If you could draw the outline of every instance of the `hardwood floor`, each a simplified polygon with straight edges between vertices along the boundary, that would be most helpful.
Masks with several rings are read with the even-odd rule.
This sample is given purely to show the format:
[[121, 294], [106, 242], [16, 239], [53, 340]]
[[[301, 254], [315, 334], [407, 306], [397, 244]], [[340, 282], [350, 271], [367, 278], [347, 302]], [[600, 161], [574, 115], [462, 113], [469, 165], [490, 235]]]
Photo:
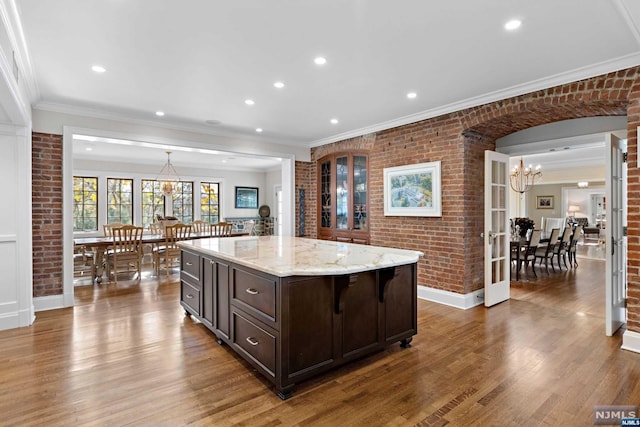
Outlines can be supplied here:
[[271, 426], [282, 425], [357, 426], [498, 425], [593, 425], [593, 405], [637, 405], [640, 401], [640, 354], [620, 350], [621, 336], [604, 336], [604, 262], [584, 258], [576, 270], [533, 278], [528, 275], [512, 286], [512, 299], [491, 308], [478, 307], [465, 311], [425, 301], [418, 301], [419, 332], [408, 350], [396, 345], [380, 353], [300, 384], [291, 399], [282, 402], [272, 391], [270, 384], [227, 347], [218, 345], [210, 331], [185, 315], [179, 304], [178, 275], [145, 278], [140, 282], [120, 280], [114, 284], [76, 288], [75, 308], [38, 313], [36, 322], [30, 327], [0, 332], [0, 425], [221, 425]]

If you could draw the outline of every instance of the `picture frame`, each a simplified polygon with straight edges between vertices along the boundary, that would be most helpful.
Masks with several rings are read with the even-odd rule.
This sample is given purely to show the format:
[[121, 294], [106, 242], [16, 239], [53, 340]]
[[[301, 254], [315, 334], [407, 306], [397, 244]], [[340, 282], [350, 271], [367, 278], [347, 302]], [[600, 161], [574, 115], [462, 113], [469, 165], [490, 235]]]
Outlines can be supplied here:
[[235, 209], [258, 209], [258, 187], [241, 187], [235, 186]]
[[553, 209], [554, 207], [554, 196], [536, 196], [536, 205], [537, 209]]
[[384, 179], [384, 216], [413, 216], [442, 217], [441, 188], [441, 161], [432, 162], [386, 168], [383, 169]]

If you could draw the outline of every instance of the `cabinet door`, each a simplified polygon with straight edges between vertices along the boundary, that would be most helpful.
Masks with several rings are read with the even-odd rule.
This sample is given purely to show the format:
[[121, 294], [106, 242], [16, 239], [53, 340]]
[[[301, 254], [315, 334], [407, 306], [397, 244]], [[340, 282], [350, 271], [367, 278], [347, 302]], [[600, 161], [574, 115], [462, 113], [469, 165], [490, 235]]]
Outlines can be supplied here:
[[374, 271], [358, 273], [356, 281], [348, 286], [345, 290], [342, 318], [342, 357], [351, 358], [366, 354], [374, 347], [379, 346], [381, 341], [380, 329], [380, 305], [378, 301], [377, 273]]
[[[395, 273], [386, 285], [382, 284], [383, 288], [385, 328], [385, 337], [388, 344], [413, 336], [417, 333], [417, 289], [416, 264], [395, 267]], [[381, 274], [381, 278], [385, 275]]]
[[229, 308], [229, 267], [226, 263], [208, 258], [203, 258], [202, 297], [202, 323], [205, 325], [220, 337], [229, 338], [230, 327]]
[[230, 271], [229, 264], [217, 260], [215, 263], [216, 278], [215, 299], [215, 328], [218, 335], [228, 339], [230, 336], [230, 315], [229, 306], [230, 302], [229, 297], [229, 277]]
[[350, 191], [351, 183], [349, 177], [349, 164], [347, 156], [346, 156], [336, 158], [336, 184], [335, 182], [336, 189], [335, 193], [336, 205], [336, 219], [335, 230], [350, 230]]
[[367, 231], [368, 226], [367, 217], [368, 202], [367, 175], [367, 157], [363, 155], [354, 155], [352, 165], [352, 176], [351, 176], [353, 184], [352, 199], [352, 230], [357, 231]]
[[319, 168], [319, 187], [318, 192], [320, 196], [319, 217], [318, 221], [319, 227], [319, 233], [322, 238], [330, 238], [333, 225], [333, 221], [332, 208], [333, 204], [332, 189], [332, 160], [321, 161]]
[[202, 316], [201, 320], [204, 325], [213, 330], [214, 324], [214, 291], [215, 285], [214, 274], [215, 264], [209, 259], [205, 258], [201, 258], [202, 266], [202, 293], [201, 298], [202, 312]]

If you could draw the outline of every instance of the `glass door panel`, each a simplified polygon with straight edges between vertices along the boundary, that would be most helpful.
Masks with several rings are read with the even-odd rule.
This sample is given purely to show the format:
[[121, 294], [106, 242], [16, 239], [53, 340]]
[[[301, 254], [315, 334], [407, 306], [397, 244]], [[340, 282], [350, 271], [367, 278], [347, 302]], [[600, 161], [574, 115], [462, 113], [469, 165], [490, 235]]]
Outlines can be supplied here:
[[340, 157], [336, 159], [336, 229], [346, 230], [349, 228], [348, 221], [349, 216], [348, 193], [349, 184], [348, 179], [348, 157]]
[[321, 228], [331, 228], [332, 224], [331, 223], [331, 175], [332, 170], [331, 165], [331, 161], [326, 161], [321, 164], [321, 213]]
[[367, 156], [353, 156], [353, 163], [353, 228], [356, 230], [366, 230], [367, 226]]

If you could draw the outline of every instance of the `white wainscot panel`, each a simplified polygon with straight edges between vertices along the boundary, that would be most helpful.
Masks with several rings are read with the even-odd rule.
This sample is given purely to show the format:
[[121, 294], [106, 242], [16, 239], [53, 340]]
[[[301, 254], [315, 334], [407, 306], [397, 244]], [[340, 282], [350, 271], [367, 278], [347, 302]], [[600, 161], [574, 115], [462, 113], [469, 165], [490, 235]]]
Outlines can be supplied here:
[[19, 308], [18, 301], [17, 262], [16, 251], [16, 236], [0, 235], [0, 330], [14, 327], [17, 321]]

